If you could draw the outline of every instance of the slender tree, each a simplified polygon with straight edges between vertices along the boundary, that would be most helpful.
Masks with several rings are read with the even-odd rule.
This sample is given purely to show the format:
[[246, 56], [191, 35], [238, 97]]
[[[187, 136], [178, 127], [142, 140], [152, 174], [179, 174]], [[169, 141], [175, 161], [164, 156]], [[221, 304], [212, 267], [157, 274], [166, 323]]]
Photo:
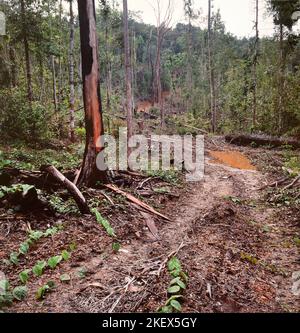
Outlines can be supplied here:
[[257, 124], [257, 66], [258, 62], [259, 42], [259, 31], [258, 27], [259, 21], [259, 0], [254, 0], [256, 1], [255, 16], [255, 31], [256, 35], [255, 40], [253, 66], [253, 85], [254, 83], [253, 92], [253, 117], [252, 126], [254, 130]]
[[70, 40], [69, 61], [69, 70], [70, 92], [70, 114], [69, 137], [72, 143], [73, 142], [75, 141], [74, 131], [75, 127], [75, 96], [74, 75], [74, 42], [75, 44], [74, 37], [74, 21], [73, 4], [73, 0], [69, 0], [70, 10]]
[[184, 0], [184, 7], [185, 15], [188, 21], [187, 36], [187, 74], [186, 78], [187, 84], [187, 88], [189, 96], [187, 102], [188, 106], [187, 109], [189, 109], [191, 101], [191, 95], [193, 87], [193, 83], [192, 64], [192, 20], [194, 16], [192, 5], [192, 0]]
[[216, 113], [216, 103], [215, 82], [214, 64], [213, 59], [213, 41], [212, 34], [213, 36], [212, 25], [212, 0], [208, 0], [208, 64], [209, 70], [210, 92], [210, 100], [211, 118], [211, 122], [212, 132], [215, 133], [216, 131], [217, 124]]
[[56, 74], [55, 61], [55, 57], [56, 56], [52, 55], [50, 57], [51, 66], [52, 78], [53, 97], [53, 101], [55, 113], [56, 112], [58, 111], [58, 106], [57, 91]]
[[[126, 104], [127, 126], [127, 138], [129, 141], [133, 134], [133, 118], [132, 95], [132, 72], [131, 68], [130, 45], [129, 39], [128, 16], [128, 9], [127, 0], [123, 0], [123, 14], [124, 36], [125, 59], [125, 73], [126, 95]], [[129, 146], [127, 150], [129, 156], [131, 152]]]
[[162, 92], [161, 73], [161, 58], [162, 46], [164, 39], [166, 35], [169, 31], [173, 13], [171, 5], [171, 1], [169, 0], [166, 10], [162, 18], [161, 2], [160, 0], [156, 0], [156, 7], [154, 10], [156, 17], [157, 24], [156, 28], [157, 32], [156, 55], [155, 63], [154, 67], [153, 90], [153, 98], [154, 102], [158, 104], [160, 109], [161, 127], [163, 127], [165, 123], [165, 114], [163, 104]]
[[21, 15], [22, 21], [22, 35], [25, 54], [26, 73], [27, 81], [27, 90], [28, 100], [31, 108], [33, 99], [32, 76], [31, 64], [30, 53], [29, 44], [28, 39], [26, 23], [26, 9], [24, 0], [20, 0]]
[[11, 78], [11, 84], [13, 88], [17, 86], [18, 79], [17, 78], [17, 67], [16, 56], [16, 52], [13, 46], [11, 45], [9, 45], [9, 56], [10, 60]]
[[82, 64], [83, 94], [85, 114], [86, 141], [84, 157], [82, 166], [78, 181], [79, 185], [91, 186], [97, 181], [107, 181], [107, 176], [106, 171], [98, 169], [96, 163], [98, 154], [103, 153], [104, 147], [101, 139], [104, 134], [101, 99], [100, 94], [100, 81], [98, 55], [98, 40], [96, 30], [96, 23], [95, 4], [94, 0], [78, 0], [78, 5], [80, 29]]

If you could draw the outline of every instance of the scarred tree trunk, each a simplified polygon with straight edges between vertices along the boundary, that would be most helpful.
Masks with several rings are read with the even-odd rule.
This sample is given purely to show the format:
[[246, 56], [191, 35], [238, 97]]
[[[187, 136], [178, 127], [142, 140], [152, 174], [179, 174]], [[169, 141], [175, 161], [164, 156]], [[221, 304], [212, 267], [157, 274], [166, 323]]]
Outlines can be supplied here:
[[75, 141], [74, 131], [75, 125], [75, 113], [74, 109], [75, 99], [74, 75], [74, 23], [73, 6], [73, 2], [74, 1], [70, 0], [70, 50], [69, 69], [70, 91], [70, 116], [69, 133], [69, 137], [72, 143], [73, 142]]
[[78, 183], [80, 185], [92, 186], [98, 181], [107, 181], [107, 175], [106, 171], [98, 169], [96, 163], [97, 157], [99, 153], [103, 152], [104, 148], [101, 141], [101, 137], [104, 133], [102, 114], [102, 109], [100, 93], [100, 82], [98, 56], [98, 41], [96, 31], [96, 25], [95, 4], [93, 0], [78, 0], [78, 5], [80, 28], [82, 63], [83, 94], [85, 114], [86, 142], [84, 157]]
[[[132, 75], [131, 68], [130, 47], [129, 40], [128, 17], [128, 11], [127, 0], [123, 0], [123, 9], [124, 31], [124, 36], [125, 58], [125, 72], [126, 94], [126, 102], [127, 124], [127, 133], [128, 141], [132, 137], [133, 133], [133, 119], [132, 96]], [[127, 151], [129, 156], [131, 152], [129, 146]]]

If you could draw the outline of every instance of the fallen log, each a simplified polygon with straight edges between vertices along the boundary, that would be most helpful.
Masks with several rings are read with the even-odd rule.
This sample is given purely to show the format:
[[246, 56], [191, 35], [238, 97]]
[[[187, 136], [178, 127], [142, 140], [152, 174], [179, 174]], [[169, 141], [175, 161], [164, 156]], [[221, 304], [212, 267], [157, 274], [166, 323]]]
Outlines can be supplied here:
[[164, 215], [156, 211], [155, 209], [139, 200], [132, 195], [123, 191], [117, 187], [113, 185], [109, 184], [103, 184], [102, 186], [116, 193], [124, 196], [130, 201], [147, 211], [164, 219], [168, 221], [170, 221], [170, 219]]
[[225, 135], [225, 140], [231, 144], [234, 144], [242, 146], [248, 146], [254, 144], [257, 146], [264, 146], [268, 145], [274, 147], [281, 147], [286, 145], [290, 146], [295, 149], [296, 149], [300, 148], [300, 141], [293, 139], [282, 138], [276, 137], [257, 135], [227, 135], [226, 137]]
[[79, 209], [82, 214], [90, 214], [90, 210], [84, 197], [80, 191], [75, 184], [74, 184], [69, 180], [59, 171], [53, 166], [42, 166], [40, 170], [47, 173], [52, 177], [55, 179], [55, 180], [66, 188], [70, 194], [74, 199]]

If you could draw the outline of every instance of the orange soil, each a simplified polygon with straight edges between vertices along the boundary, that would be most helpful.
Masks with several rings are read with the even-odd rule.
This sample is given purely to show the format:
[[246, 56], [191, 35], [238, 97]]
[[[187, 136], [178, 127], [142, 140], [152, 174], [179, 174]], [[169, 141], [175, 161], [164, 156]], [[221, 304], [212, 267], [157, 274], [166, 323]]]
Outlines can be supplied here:
[[215, 160], [214, 163], [224, 164], [234, 168], [245, 170], [256, 170], [256, 166], [252, 165], [250, 160], [245, 156], [241, 153], [236, 151], [227, 151], [223, 152], [219, 151], [211, 151], [210, 154]]

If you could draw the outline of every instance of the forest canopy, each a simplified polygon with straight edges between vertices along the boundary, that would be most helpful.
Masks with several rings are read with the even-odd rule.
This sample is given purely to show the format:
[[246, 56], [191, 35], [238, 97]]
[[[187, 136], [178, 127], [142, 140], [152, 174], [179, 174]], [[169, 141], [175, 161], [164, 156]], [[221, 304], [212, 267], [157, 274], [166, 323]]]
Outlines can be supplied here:
[[[160, 76], [162, 91], [168, 98], [166, 123], [174, 121], [174, 115], [184, 115], [196, 127], [211, 130], [211, 92], [210, 71], [213, 72], [213, 91], [216, 133], [243, 132], [260, 132], [279, 135], [300, 135], [300, 69], [300, 49], [299, 36], [293, 33], [293, 26], [296, 22], [294, 13], [299, 9], [299, 1], [269, 1], [269, 14], [274, 16], [275, 29], [273, 37], [238, 38], [227, 31], [219, 11], [212, 12], [210, 29], [197, 27], [198, 13], [190, 1], [181, 1], [186, 13], [186, 22], [169, 28], [161, 42], [161, 55]], [[5, 13], [7, 22], [7, 35], [1, 36], [0, 55], [1, 136], [6, 139], [28, 140], [34, 136], [39, 143], [51, 139], [66, 139], [70, 137], [70, 117], [69, 113], [70, 95], [69, 60], [70, 18], [69, 1], [26, 1], [2, 1], [0, 10]], [[124, 75], [122, 19], [122, 9], [112, 1], [103, 1], [98, 2], [96, 14], [101, 78], [101, 93], [106, 122], [123, 113], [124, 105]], [[135, 108], [141, 100], [153, 102], [156, 93], [154, 88], [158, 33], [157, 27], [142, 23], [137, 13], [130, 12], [129, 20], [130, 49], [132, 68], [132, 81]], [[74, 87], [75, 121], [73, 125], [77, 138], [82, 137], [84, 129], [84, 118], [82, 110], [81, 67], [79, 23], [76, 10], [74, 15]], [[256, 114], [254, 121], [252, 113], [254, 106]], [[209, 59], [209, 48], [213, 48]]]

